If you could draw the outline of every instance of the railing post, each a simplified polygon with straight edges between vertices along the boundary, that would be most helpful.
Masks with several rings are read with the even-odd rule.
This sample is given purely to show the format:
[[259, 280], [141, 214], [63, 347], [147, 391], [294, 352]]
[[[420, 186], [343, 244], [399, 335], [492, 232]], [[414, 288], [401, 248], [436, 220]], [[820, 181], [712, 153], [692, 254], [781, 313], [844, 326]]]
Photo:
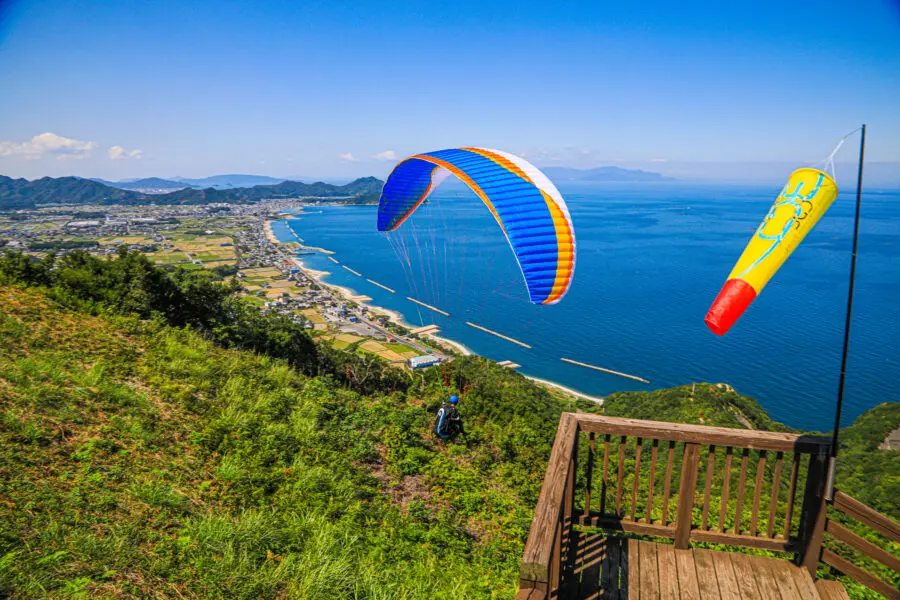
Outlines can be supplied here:
[[580, 430], [576, 427], [574, 435], [571, 457], [567, 465], [566, 490], [564, 497], [562, 518], [560, 526], [561, 537], [560, 541], [561, 553], [565, 553], [565, 567], [560, 569], [559, 598], [568, 598], [571, 576], [575, 570], [576, 560], [576, 538], [574, 528], [575, 503], [576, 499], [575, 489], [576, 485], [578, 445]]
[[692, 514], [698, 471], [700, 443], [688, 442], [685, 446], [683, 458], [676, 518], [675, 549], [688, 549], [692, 524]]
[[821, 553], [827, 513], [826, 485], [827, 461], [826, 463], [828, 446], [822, 446], [817, 454], [810, 455], [810, 459], [799, 530], [801, 545], [800, 553], [798, 557], [800, 565], [806, 568], [814, 580], [816, 576], [816, 572]]
[[583, 513], [585, 517], [590, 517], [591, 494], [593, 470], [593, 464], [595, 459], [594, 455], [595, 451], [595, 433], [590, 431], [589, 436], [588, 455], [586, 469], [586, 479], [585, 504]]

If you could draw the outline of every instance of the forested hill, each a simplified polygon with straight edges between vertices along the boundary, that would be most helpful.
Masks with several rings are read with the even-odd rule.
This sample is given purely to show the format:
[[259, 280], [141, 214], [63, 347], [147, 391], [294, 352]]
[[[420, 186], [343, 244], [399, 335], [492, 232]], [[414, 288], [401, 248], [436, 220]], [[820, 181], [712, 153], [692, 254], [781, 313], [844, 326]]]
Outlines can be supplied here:
[[[122, 252], [111, 261], [77, 253], [35, 261], [21, 254], [0, 255], [0, 598], [67, 597], [417, 599], [513, 599], [519, 563], [561, 412], [599, 410], [596, 405], [565, 400], [484, 358], [469, 357], [413, 375], [385, 367], [370, 355], [346, 353], [315, 344], [300, 324], [275, 316], [266, 316], [234, 296], [234, 286], [203, 273], [159, 269], [138, 254]], [[778, 428], [752, 400], [710, 384], [698, 384], [692, 398], [690, 386], [643, 394], [619, 394], [609, 397], [606, 413], [741, 427], [737, 414], [756, 428]], [[846, 455], [837, 481], [858, 477], [865, 487], [884, 490], [881, 501], [859, 498], [880, 508], [897, 498], [899, 452], [875, 451], [890, 427], [900, 426], [900, 404], [874, 410], [845, 432]], [[430, 433], [436, 407], [449, 393], [459, 393], [468, 436], [456, 443], [442, 443]]]
[[96, 181], [74, 177], [50, 178], [46, 177], [32, 181], [24, 179], [14, 179], [0, 175], [0, 210], [32, 208], [39, 204], [106, 205], [116, 204], [135, 205], [147, 204], [172, 205], [219, 203], [239, 204], [274, 198], [301, 198], [306, 197], [331, 198], [337, 201], [357, 204], [376, 203], [384, 182], [374, 177], [361, 178], [344, 185], [336, 185], [319, 182], [309, 184], [295, 181], [286, 181], [272, 185], [258, 185], [253, 187], [224, 189], [208, 188], [203, 189], [187, 188], [163, 194], [149, 194], [112, 187]]

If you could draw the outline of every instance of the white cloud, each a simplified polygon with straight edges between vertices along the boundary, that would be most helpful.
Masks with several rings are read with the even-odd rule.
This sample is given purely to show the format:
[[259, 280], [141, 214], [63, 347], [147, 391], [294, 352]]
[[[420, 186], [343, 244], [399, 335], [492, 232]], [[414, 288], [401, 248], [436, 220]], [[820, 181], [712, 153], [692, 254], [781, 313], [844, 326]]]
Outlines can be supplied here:
[[378, 160], [383, 160], [387, 161], [392, 160], [396, 160], [396, 153], [392, 150], [386, 150], [377, 154], [372, 157]]
[[354, 154], [347, 152], [349, 153], [343, 153], [339, 155], [340, 159], [350, 162], [358, 162], [357, 158], [352, 155]]
[[0, 157], [17, 156], [33, 160], [40, 159], [46, 154], [55, 156], [60, 159], [73, 158], [87, 158], [96, 146], [95, 142], [77, 140], [60, 136], [49, 132], [32, 137], [29, 141], [20, 143], [9, 141], [0, 141]]
[[115, 145], [108, 148], [108, 156], [111, 160], [130, 159], [140, 159], [142, 155], [143, 151], [138, 149], [130, 150], [126, 150], [123, 146]]
[[663, 163], [667, 162], [667, 159], [665, 158], [654, 158], [649, 160], [649, 162], [654, 163]]

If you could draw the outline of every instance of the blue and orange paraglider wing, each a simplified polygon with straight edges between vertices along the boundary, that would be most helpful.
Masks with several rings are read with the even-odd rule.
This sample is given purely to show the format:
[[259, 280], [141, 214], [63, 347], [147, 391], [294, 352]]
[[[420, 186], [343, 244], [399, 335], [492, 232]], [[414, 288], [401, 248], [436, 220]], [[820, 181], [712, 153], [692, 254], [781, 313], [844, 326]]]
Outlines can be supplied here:
[[545, 175], [532, 165], [520, 158], [501, 151], [476, 148], [460, 148], [415, 155], [400, 162], [388, 177], [382, 192], [378, 212], [378, 231], [394, 231], [420, 206], [447, 175], [452, 174], [468, 185], [488, 207], [507, 238], [520, 267], [532, 302], [536, 304], [553, 304], [561, 300], [571, 286], [576, 260], [576, 246], [574, 230], [567, 206], [557, 190]]

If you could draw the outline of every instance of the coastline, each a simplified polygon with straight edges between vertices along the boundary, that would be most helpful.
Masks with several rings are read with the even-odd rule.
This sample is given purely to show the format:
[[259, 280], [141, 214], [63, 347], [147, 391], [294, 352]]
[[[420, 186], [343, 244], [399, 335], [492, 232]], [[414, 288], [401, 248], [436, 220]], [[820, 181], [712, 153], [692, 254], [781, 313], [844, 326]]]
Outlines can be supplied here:
[[276, 244], [280, 243], [271, 228], [272, 221], [266, 220], [264, 226], [264, 232], [267, 240], [271, 243]]
[[524, 377], [540, 385], [558, 390], [581, 399], [588, 400], [602, 406], [606, 398], [597, 396], [592, 396], [578, 391], [555, 382], [523, 374]]
[[[328, 271], [319, 271], [306, 266], [300, 258], [292, 257], [292, 262], [302, 271], [319, 285], [335, 291], [347, 301], [360, 303], [358, 299], [366, 296], [346, 287], [326, 282], [323, 280], [332, 273]], [[588, 395], [555, 382], [523, 374], [522, 375], [537, 384], [577, 398], [593, 402], [602, 406], [604, 398]], [[364, 302], [370, 311], [384, 316], [397, 325], [410, 329], [416, 327], [406, 322], [400, 312]], [[463, 344], [455, 340], [437, 335], [427, 336], [439, 345], [452, 348], [464, 356], [477, 356], [477, 354]], [[271, 226], [272, 221], [266, 221], [264, 229], [268, 240], [272, 243], [276, 244], [289, 243], [279, 241], [272, 231]], [[323, 249], [303, 246], [304, 249], [316, 250], [328, 255], [334, 253]]]

